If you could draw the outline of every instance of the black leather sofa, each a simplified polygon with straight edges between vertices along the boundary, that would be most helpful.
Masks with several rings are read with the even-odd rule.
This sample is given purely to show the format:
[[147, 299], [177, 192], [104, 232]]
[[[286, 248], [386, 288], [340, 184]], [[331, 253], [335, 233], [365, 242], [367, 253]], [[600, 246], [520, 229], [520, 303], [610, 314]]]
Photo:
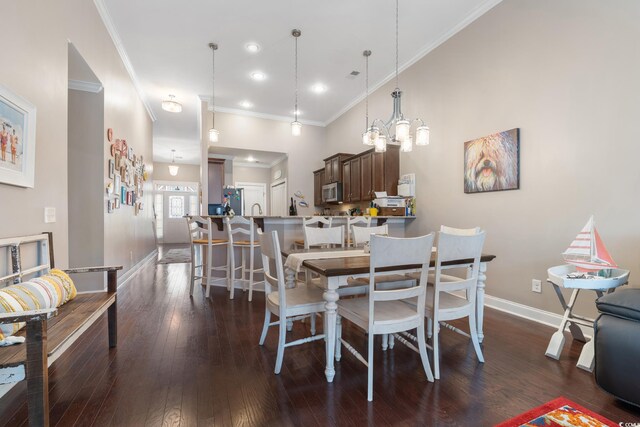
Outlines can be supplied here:
[[596, 321], [594, 330], [595, 358], [595, 380], [601, 388], [618, 398], [634, 405], [640, 406], [640, 289], [627, 288], [618, 290], [600, 298], [595, 302], [600, 314]]

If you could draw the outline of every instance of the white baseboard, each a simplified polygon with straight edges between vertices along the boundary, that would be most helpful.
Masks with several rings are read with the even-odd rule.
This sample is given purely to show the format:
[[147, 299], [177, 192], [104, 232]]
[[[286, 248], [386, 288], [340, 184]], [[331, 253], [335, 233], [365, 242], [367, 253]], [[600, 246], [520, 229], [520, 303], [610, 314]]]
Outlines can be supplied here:
[[[485, 294], [485, 307], [489, 307], [512, 315], [543, 324], [558, 329], [563, 317], [562, 315], [532, 307], [504, 299]], [[593, 333], [593, 329], [580, 325], [579, 325], [586, 338], [591, 338]]]
[[154, 260], [157, 260], [158, 252], [157, 248], [156, 248], [144, 258], [133, 266], [118, 278], [118, 289], [126, 284], [138, 273], [139, 273], [144, 265]]

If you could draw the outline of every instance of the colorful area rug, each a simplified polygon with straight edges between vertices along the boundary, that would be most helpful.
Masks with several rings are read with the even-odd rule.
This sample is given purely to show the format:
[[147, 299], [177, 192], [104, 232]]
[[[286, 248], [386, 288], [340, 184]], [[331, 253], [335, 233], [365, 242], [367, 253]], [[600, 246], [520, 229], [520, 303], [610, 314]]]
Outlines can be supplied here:
[[618, 426], [619, 424], [611, 421], [602, 416], [591, 411], [565, 398], [560, 397], [515, 417], [498, 425], [497, 427], [601, 427]]
[[162, 257], [158, 262], [160, 264], [183, 263], [191, 263], [191, 254], [189, 248], [181, 248], [179, 249], [171, 249], [164, 253]]

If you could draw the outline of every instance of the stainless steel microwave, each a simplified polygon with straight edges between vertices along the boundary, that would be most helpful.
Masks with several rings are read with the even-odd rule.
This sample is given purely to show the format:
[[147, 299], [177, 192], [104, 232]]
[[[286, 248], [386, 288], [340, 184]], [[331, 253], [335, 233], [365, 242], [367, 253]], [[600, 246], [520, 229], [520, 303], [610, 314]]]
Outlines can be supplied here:
[[341, 203], [343, 200], [343, 187], [342, 183], [338, 182], [327, 184], [322, 186], [322, 203]]

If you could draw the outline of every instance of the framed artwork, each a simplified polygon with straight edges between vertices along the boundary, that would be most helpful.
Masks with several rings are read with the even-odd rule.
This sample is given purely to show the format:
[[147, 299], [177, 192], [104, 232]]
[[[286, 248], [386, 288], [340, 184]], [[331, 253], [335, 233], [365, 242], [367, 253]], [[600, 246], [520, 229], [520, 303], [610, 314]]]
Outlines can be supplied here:
[[112, 213], [113, 211], [113, 201], [109, 199], [108, 201], [107, 199], [107, 211], [108, 213]]
[[35, 106], [23, 98], [15, 94], [0, 84], [0, 183], [30, 188], [34, 188], [36, 136], [36, 110]]
[[113, 137], [113, 130], [112, 128], [108, 128], [107, 131], [107, 138], [109, 142], [111, 142]]
[[125, 187], [123, 186], [122, 185], [120, 194], [121, 198], [121, 203], [123, 204], [127, 204], [127, 192]]
[[114, 161], [113, 159], [109, 159], [108, 164], [109, 172], [109, 178], [113, 179], [115, 170], [115, 166]]
[[473, 140], [464, 143], [464, 193], [473, 193], [510, 190], [519, 189], [519, 153], [520, 143], [519, 127]]
[[115, 198], [114, 201], [114, 209], [119, 209], [120, 207], [120, 200], [119, 198]]
[[134, 154], [134, 152], [133, 147], [128, 147], [128, 150], [127, 157], [129, 160], [133, 160]]
[[114, 190], [115, 194], [119, 195], [120, 194], [121, 186], [121, 180], [120, 175], [116, 174], [115, 173], [114, 180]]
[[119, 170], [121, 161], [121, 157], [119, 152], [117, 151], [115, 151], [114, 159], [115, 169]]

